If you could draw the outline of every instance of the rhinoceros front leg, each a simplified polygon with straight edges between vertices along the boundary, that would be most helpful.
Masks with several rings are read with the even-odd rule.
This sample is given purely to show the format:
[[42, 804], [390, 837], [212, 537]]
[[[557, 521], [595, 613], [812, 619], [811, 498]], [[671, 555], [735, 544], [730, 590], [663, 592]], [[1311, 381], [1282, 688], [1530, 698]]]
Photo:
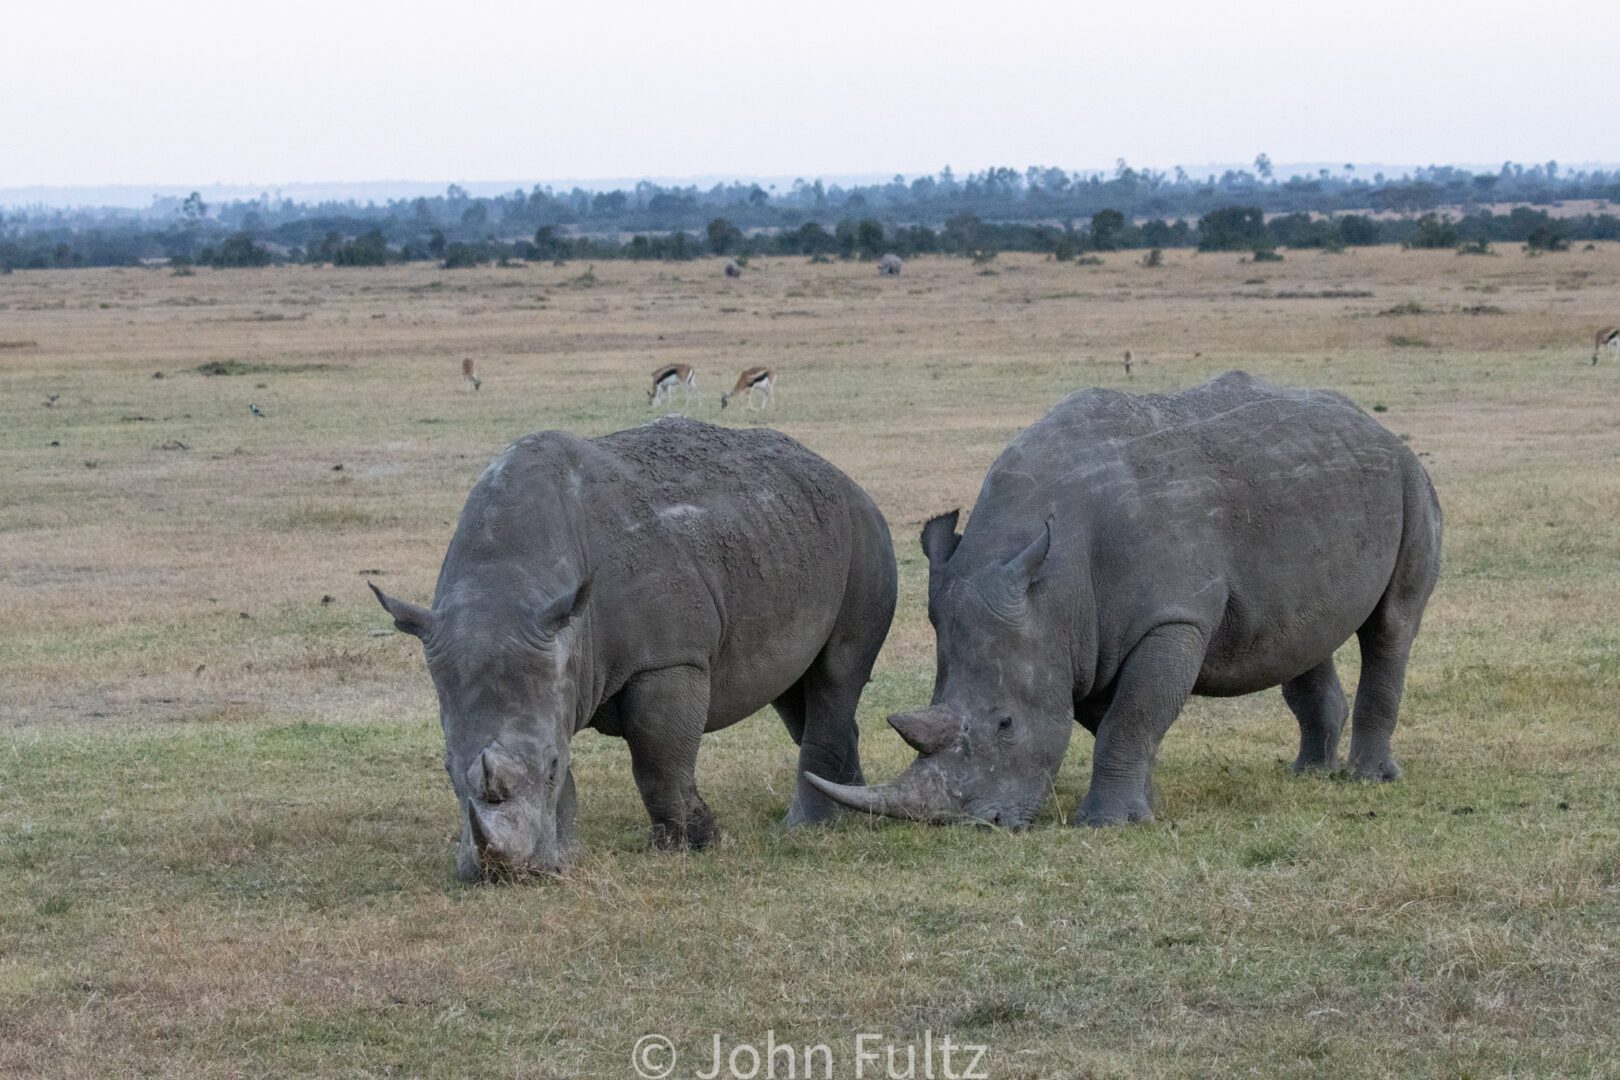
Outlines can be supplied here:
[[626, 688], [624, 734], [631, 751], [633, 775], [652, 822], [652, 842], [658, 849], [705, 848], [715, 841], [719, 834], [710, 812], [698, 792], [695, 781], [695, 763], [707, 719], [710, 685], [708, 672], [683, 666], [638, 675]]
[[1205, 637], [1196, 627], [1186, 624], [1169, 624], [1150, 631], [1131, 652], [1121, 670], [1111, 703], [1097, 728], [1090, 788], [1076, 815], [1076, 825], [1097, 826], [1153, 820], [1150, 786], [1152, 765], [1161, 739], [1189, 697], [1203, 662]]

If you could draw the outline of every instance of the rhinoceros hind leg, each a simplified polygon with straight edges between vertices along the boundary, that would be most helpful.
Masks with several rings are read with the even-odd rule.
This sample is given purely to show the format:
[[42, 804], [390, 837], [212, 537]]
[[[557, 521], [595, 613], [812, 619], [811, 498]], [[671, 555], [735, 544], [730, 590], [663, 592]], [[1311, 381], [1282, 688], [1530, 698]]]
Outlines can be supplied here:
[[[843, 807], [804, 779], [807, 772], [839, 784], [864, 785], [858, 750], [859, 733], [855, 711], [876, 653], [862, 644], [832, 640], [796, 686], [802, 709], [795, 791], [785, 822], [789, 827], [827, 821], [843, 811]], [[791, 733], [794, 725], [790, 713], [779, 707]]]
[[1357, 632], [1362, 664], [1353, 710], [1349, 765], [1354, 778], [1379, 782], [1393, 781], [1402, 774], [1389, 746], [1402, 700], [1408, 658], [1440, 568], [1441, 523], [1440, 510], [1429, 481], [1420, 468], [1408, 479], [1401, 546], [1394, 571], [1384, 596]]
[[1337, 764], [1338, 746], [1349, 709], [1331, 656], [1313, 668], [1282, 685], [1282, 692], [1286, 702], [1298, 721], [1300, 733], [1299, 755], [1291, 768], [1297, 773], [1333, 771]]
[[1349, 759], [1349, 766], [1354, 779], [1385, 783], [1398, 779], [1402, 772], [1392, 753], [1391, 742], [1403, 693], [1409, 642], [1390, 641], [1364, 627], [1361, 633], [1362, 669], [1355, 697]]
[[708, 713], [709, 673], [693, 668], [673, 668], [641, 674], [626, 689], [624, 735], [631, 751], [633, 775], [652, 822], [652, 845], [661, 850], [708, 847], [718, 839], [719, 831], [695, 784], [695, 764]]

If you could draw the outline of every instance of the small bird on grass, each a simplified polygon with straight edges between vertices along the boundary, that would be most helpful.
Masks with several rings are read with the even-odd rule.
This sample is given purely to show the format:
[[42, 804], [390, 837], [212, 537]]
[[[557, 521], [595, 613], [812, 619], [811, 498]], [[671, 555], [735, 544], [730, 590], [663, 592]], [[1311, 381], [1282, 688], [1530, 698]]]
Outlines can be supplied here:
[[266, 415], [257, 404], [250, 404], [249, 407], [251, 414], [256, 417], [264, 418]]

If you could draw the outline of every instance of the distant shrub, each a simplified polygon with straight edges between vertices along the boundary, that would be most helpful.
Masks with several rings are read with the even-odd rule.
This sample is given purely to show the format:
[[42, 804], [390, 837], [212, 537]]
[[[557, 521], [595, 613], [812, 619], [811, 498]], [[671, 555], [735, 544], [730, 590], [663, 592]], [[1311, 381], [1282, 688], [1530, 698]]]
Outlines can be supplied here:
[[1143, 257], [1142, 264], [1145, 267], [1154, 268], [1163, 266], [1163, 253], [1162, 249], [1158, 247], [1154, 247]]
[[885, 235], [881, 223], [871, 218], [864, 218], [857, 223], [855, 236], [856, 248], [863, 259], [877, 258], [884, 253]]
[[742, 231], [724, 218], [717, 217], [709, 222], [706, 231], [709, 250], [716, 255], [725, 255], [733, 253], [743, 242], [744, 236]]
[[1092, 255], [1088, 255], [1075, 259], [1075, 265], [1080, 266], [1099, 266], [1104, 265], [1104, 260], [1098, 256]]
[[1232, 251], [1253, 250], [1267, 245], [1269, 240], [1261, 210], [1253, 207], [1227, 207], [1212, 211], [1201, 218], [1198, 225], [1198, 249], [1204, 251]]
[[365, 267], [377, 267], [386, 265], [388, 258], [387, 243], [381, 230], [374, 229], [358, 237], [339, 243], [329, 254], [330, 261], [336, 266]]
[[1381, 231], [1379, 224], [1376, 220], [1368, 216], [1351, 214], [1340, 217], [1337, 222], [1341, 238], [1347, 246], [1369, 246], [1379, 243]]
[[1442, 216], [1432, 213], [1423, 214], [1417, 221], [1414, 233], [1405, 245], [1409, 248], [1418, 249], [1441, 249], [1458, 247], [1461, 239], [1458, 228], [1449, 216]]
[[1571, 246], [1563, 226], [1559, 221], [1550, 218], [1536, 227], [1525, 239], [1526, 250], [1534, 252], [1555, 252], [1568, 251]]
[[451, 242], [445, 246], [442, 265], [443, 269], [453, 269], [477, 267], [485, 262], [484, 253], [478, 246], [462, 242]]
[[271, 264], [272, 256], [268, 250], [254, 242], [251, 236], [243, 231], [229, 236], [216, 248], [210, 245], [202, 249], [197, 261], [219, 268], [262, 267]]
[[1105, 209], [1092, 214], [1089, 243], [1093, 250], [1104, 251], [1117, 250], [1121, 245], [1121, 235], [1125, 229], [1127, 220], [1121, 212], [1111, 209]]
[[1273, 249], [1269, 248], [1257, 248], [1252, 255], [1253, 262], [1279, 262], [1284, 261], [1284, 256]]

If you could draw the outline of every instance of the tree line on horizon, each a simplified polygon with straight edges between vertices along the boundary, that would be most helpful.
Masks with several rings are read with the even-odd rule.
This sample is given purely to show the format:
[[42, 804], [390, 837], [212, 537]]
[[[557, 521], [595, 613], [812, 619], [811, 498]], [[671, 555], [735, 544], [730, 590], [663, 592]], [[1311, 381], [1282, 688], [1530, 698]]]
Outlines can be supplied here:
[[[451, 268], [503, 260], [686, 259], [704, 255], [872, 258], [888, 253], [984, 256], [999, 251], [1045, 252], [1061, 260], [1112, 250], [1188, 247], [1273, 254], [1277, 248], [1340, 248], [1385, 243], [1484, 251], [1494, 242], [1522, 243], [1536, 250], [1559, 250], [1573, 241], [1620, 238], [1620, 218], [1605, 211], [1558, 218], [1540, 208], [1571, 200], [1620, 201], [1620, 171], [1565, 172], [1554, 162], [1526, 167], [1509, 163], [1493, 174], [1436, 166], [1397, 178], [1357, 176], [1353, 167], [1280, 180], [1262, 153], [1253, 168], [1200, 179], [1118, 165], [1111, 175], [1035, 167], [990, 169], [958, 179], [948, 167], [936, 175], [849, 188], [797, 181], [785, 193], [738, 183], [705, 190], [640, 183], [631, 190], [558, 192], [546, 187], [476, 198], [454, 184], [441, 196], [374, 203], [298, 203], [264, 197], [210, 206], [195, 192], [186, 199], [156, 199], [150, 211], [31, 209], [0, 214], [0, 270], [171, 262], [177, 265], [252, 266], [293, 261], [355, 266], [433, 260]], [[1495, 203], [1521, 203], [1504, 215], [1488, 208]]]

